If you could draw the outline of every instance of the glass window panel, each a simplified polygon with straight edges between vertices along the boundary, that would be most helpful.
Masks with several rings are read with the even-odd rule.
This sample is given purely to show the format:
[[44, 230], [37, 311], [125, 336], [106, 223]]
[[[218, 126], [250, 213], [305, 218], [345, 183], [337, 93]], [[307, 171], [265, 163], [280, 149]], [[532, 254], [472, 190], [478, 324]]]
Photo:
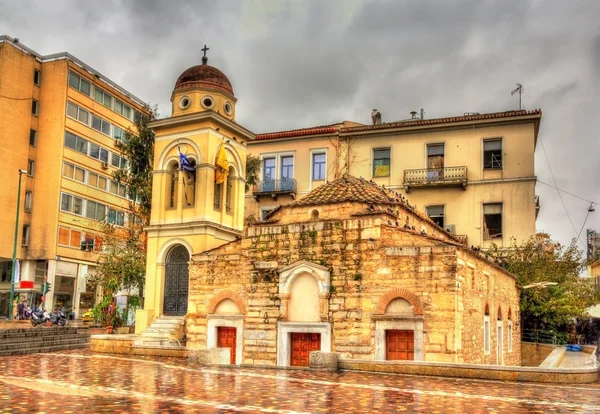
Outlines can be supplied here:
[[92, 128], [97, 130], [100, 131], [101, 129], [102, 119], [94, 115], [93, 117], [92, 115]]
[[77, 113], [78, 107], [72, 103], [71, 102], [67, 102], [67, 116], [71, 117], [72, 118], [77, 119]]
[[81, 237], [81, 231], [71, 230], [70, 241], [70, 246], [75, 247], [80, 247]]
[[432, 145], [428, 145], [427, 148], [428, 156], [435, 156], [439, 155], [443, 156], [444, 154], [444, 145], [442, 144], [436, 144]]
[[79, 88], [80, 77], [74, 73], [73, 72], [69, 72], [69, 86], [70, 86], [76, 89], [80, 89]]
[[79, 107], [78, 120], [81, 122], [87, 124], [89, 124], [89, 113], [86, 111], [80, 108]]
[[99, 176], [98, 179], [98, 187], [105, 191], [106, 191], [107, 185], [107, 180], [105, 177]]
[[68, 228], [60, 227], [59, 228], [59, 232], [58, 239], [59, 237], [58, 243], [62, 245], [68, 245], [69, 243], [70, 236], [70, 232]]
[[124, 219], [125, 215], [124, 212], [120, 211], [118, 213], [117, 211], [116, 220], [117, 224], [123, 226], [124, 224]]
[[80, 168], [75, 167], [75, 174], [74, 176], [75, 180], [82, 182], [86, 181], [85, 180], [85, 170]]
[[131, 113], [132, 109], [128, 106], [124, 104], [123, 109], [123, 114], [126, 118], [131, 119]]
[[75, 148], [77, 151], [87, 155], [87, 148], [88, 144], [87, 140], [84, 139], [80, 137], [77, 137], [76, 148]]
[[108, 211], [108, 222], [111, 224], [115, 224], [116, 220], [116, 211], [112, 209], [109, 208]]
[[121, 128], [114, 126], [113, 127], [113, 137], [118, 140], [121, 140], [123, 137], [123, 131]]
[[443, 216], [444, 214], [444, 206], [430, 206], [426, 208], [428, 216], [430, 217], [435, 216]]
[[101, 103], [103, 102], [103, 92], [102, 90], [98, 88], [94, 88], [94, 100]]
[[94, 219], [95, 218], [96, 210], [96, 203], [88, 200], [86, 204], [86, 211], [85, 215], [86, 217]]
[[36, 145], [36, 137], [37, 133], [35, 130], [31, 129], [30, 132], [29, 145], [34, 146]]
[[113, 99], [112, 96], [105, 93], [104, 95], [104, 99], [103, 104], [108, 107], [111, 108], [112, 108], [112, 103]]
[[492, 204], [484, 204], [483, 206], [484, 214], [501, 214], [502, 212], [502, 204], [500, 203], [496, 203]]
[[110, 136], [110, 123], [106, 121], [102, 120], [101, 132], [105, 134]]
[[484, 141], [484, 150], [501, 150], [502, 148], [502, 141], [500, 140], [487, 140], [489, 141]]
[[122, 185], [119, 185], [119, 191], [118, 189], [119, 196], [124, 197], [126, 196], [126, 186]]
[[65, 132], [65, 146], [69, 148], [75, 149], [76, 147], [76, 136], [73, 134], [69, 132]]
[[91, 84], [87, 81], [83, 79], [81, 79], [80, 87], [80, 91], [88, 96], [90, 95], [91, 88]]
[[90, 156], [94, 158], [99, 159], [100, 157], [100, 147], [95, 144], [90, 144]]
[[123, 102], [115, 98], [114, 103], [114, 111], [120, 114], [123, 114]]
[[90, 172], [89, 174], [88, 172], [88, 185], [95, 187], [97, 187], [98, 183], [98, 175]]
[[66, 194], [62, 194], [61, 199], [61, 210], [66, 211], [71, 211], [72, 207], [72, 198], [70, 195]]
[[97, 204], [96, 213], [96, 219], [100, 221], [104, 220], [106, 217], [106, 206], [105, 206], [101, 204]]
[[70, 164], [66, 163], [63, 163], [63, 176], [70, 178], [73, 178], [74, 172], [74, 166]]
[[80, 215], [84, 214], [83, 213], [83, 208], [82, 210], [83, 205], [83, 201], [81, 198], [73, 197], [73, 213]]
[[104, 162], [108, 162], [108, 151], [106, 149], [100, 148], [100, 160]]
[[111, 181], [110, 184], [110, 192], [114, 194], [117, 194], [118, 192], [118, 183], [114, 181]]

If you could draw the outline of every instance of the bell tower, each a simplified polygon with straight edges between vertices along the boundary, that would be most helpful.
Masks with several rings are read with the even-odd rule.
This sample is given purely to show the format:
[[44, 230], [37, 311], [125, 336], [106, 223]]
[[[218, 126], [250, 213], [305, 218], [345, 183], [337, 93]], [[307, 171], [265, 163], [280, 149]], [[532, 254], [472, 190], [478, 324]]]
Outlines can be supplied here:
[[203, 49], [202, 64], [190, 67], [178, 77], [171, 95], [172, 113], [171, 117], [155, 120], [149, 125], [155, 132], [155, 143], [151, 219], [148, 227], [147, 259], [144, 309], [136, 312], [136, 333], [140, 333], [157, 317], [162, 315], [183, 316], [187, 313], [188, 262], [192, 255], [220, 246], [241, 236], [244, 220], [245, 174], [247, 142], [255, 138], [255, 134], [237, 123], [235, 119], [236, 100], [231, 82], [220, 70], [208, 64], [206, 44]]

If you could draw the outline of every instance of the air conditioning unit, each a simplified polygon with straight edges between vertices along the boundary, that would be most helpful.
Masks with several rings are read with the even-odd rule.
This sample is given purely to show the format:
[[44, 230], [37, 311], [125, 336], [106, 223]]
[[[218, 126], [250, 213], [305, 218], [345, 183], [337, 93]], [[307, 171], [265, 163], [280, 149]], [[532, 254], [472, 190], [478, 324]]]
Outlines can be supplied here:
[[102, 162], [102, 168], [104, 169], [108, 169], [109, 165], [108, 162], [104, 161], [106, 162]]
[[444, 227], [446, 231], [452, 234], [456, 234], [455, 225], [453, 224], [446, 224]]

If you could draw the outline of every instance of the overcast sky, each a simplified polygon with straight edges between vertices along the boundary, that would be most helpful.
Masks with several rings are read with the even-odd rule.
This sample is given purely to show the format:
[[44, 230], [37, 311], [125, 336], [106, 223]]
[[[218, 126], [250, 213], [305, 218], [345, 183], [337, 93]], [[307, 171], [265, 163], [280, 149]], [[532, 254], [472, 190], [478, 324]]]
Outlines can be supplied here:
[[[147, 102], [158, 104], [162, 116], [170, 115], [170, 95], [178, 75], [187, 68], [200, 62], [204, 43], [210, 47], [208, 63], [221, 69], [231, 80], [237, 99], [237, 121], [257, 133], [351, 120], [368, 124], [372, 107], [381, 110], [384, 122], [407, 118], [411, 110], [425, 109], [427, 118], [517, 109], [518, 97], [509, 95], [517, 81], [525, 85], [523, 101], [527, 109], [542, 108], [543, 116], [536, 156], [536, 171], [539, 181], [553, 185], [552, 170], [559, 188], [600, 203], [600, 23], [600, 1], [500, 1], [372, 1], [350, 0], [328, 1], [218, 1], [136, 0], [108, 1], [0, 1], [0, 31], [16, 38], [42, 55], [68, 51]], [[541, 197], [541, 211], [536, 226], [565, 245], [576, 236], [585, 221], [589, 202], [562, 194], [571, 223], [555, 190], [538, 182], [536, 191]], [[600, 205], [590, 214], [585, 227], [600, 230]], [[541, 145], [546, 148], [550, 170]]]

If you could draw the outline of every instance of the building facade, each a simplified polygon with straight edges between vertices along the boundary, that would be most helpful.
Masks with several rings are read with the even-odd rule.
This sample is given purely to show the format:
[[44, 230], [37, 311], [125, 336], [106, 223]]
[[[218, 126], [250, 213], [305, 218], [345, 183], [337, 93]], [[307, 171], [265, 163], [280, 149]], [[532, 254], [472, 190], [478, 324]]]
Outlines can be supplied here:
[[346, 173], [373, 181], [387, 188], [403, 192], [409, 200], [441, 226], [460, 237], [465, 245], [487, 249], [493, 242], [501, 247], [509, 245], [512, 236], [520, 242], [535, 234], [535, 222], [539, 209], [539, 200], [535, 194], [534, 154], [541, 117], [541, 110], [526, 111], [522, 110], [487, 114], [473, 114], [449, 118], [431, 119], [413, 118], [398, 122], [363, 125], [347, 121], [341, 123], [297, 130], [258, 134], [257, 139], [249, 144], [249, 154], [263, 158], [259, 184], [246, 194], [246, 214], [251, 220], [260, 220], [270, 211], [279, 206], [301, 198], [313, 189]]
[[0, 316], [7, 316], [10, 284], [19, 170], [28, 171], [22, 177], [17, 243], [17, 255], [20, 269], [16, 292], [32, 306], [40, 303], [43, 282], [50, 282], [50, 290], [46, 297], [46, 307], [63, 306], [79, 315], [94, 305], [95, 290], [86, 285], [86, 275], [94, 272], [101, 248], [101, 221], [122, 226], [130, 219], [131, 200], [125, 186], [113, 180], [112, 172], [128, 163], [115, 146], [137, 117], [150, 112], [142, 101], [84, 63], [67, 53], [40, 55], [9, 36], [0, 36], [0, 142], [3, 149], [0, 171], [5, 183], [0, 190], [4, 214], [0, 218], [0, 227], [6, 236], [0, 244]]
[[300, 200], [277, 209], [260, 222], [246, 227], [242, 239], [194, 256], [190, 264], [190, 296], [186, 327], [187, 348], [194, 349], [230, 348], [230, 363], [287, 366], [308, 366], [310, 351], [336, 352], [343, 358], [366, 360], [406, 360], [505, 365], [520, 365], [519, 293], [514, 276], [466, 247], [395, 193], [368, 181], [346, 175], [313, 190]]

